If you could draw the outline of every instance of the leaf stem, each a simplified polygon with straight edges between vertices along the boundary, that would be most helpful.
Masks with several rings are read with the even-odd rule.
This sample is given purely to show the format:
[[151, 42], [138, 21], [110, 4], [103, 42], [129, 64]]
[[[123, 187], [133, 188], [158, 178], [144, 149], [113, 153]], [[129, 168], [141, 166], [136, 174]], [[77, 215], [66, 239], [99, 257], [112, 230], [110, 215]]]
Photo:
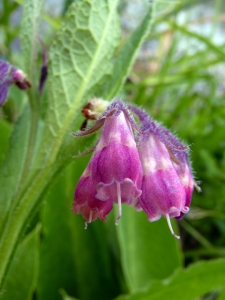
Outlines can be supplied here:
[[0, 268], [0, 286], [2, 286], [4, 277], [9, 263], [12, 256], [16, 248], [17, 243], [27, 221], [32, 211], [38, 203], [38, 200], [43, 191], [48, 185], [48, 179], [51, 177], [54, 170], [53, 171], [50, 165], [40, 171], [37, 175], [30, 186], [26, 191], [23, 198], [18, 206], [14, 206], [14, 209], [11, 214], [8, 220], [3, 234], [1, 239], [0, 252], [1, 261]]
[[30, 129], [29, 140], [26, 158], [21, 178], [21, 182], [25, 182], [24, 181], [27, 177], [29, 174], [30, 169], [31, 171], [32, 161], [37, 139], [36, 140], [38, 130], [39, 114], [40, 107], [39, 98], [38, 100], [35, 94], [34, 87], [33, 89], [29, 91], [30, 104], [31, 114], [31, 124]]

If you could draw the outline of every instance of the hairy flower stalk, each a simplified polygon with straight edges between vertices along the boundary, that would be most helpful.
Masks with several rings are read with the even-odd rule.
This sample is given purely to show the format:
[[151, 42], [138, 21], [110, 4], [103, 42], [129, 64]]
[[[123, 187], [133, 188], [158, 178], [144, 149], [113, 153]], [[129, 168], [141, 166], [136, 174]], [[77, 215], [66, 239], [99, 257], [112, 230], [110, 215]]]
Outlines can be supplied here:
[[[96, 146], [91, 162], [89, 179], [92, 183], [95, 190], [95, 199], [104, 203], [110, 200], [113, 202], [118, 204], [118, 216], [115, 223], [117, 224], [122, 215], [122, 203], [125, 203], [136, 206], [138, 203], [138, 198], [141, 194], [142, 168], [132, 128], [135, 124], [124, 104], [121, 101], [117, 100], [112, 103], [98, 120], [93, 127], [79, 134], [74, 134], [74, 136], [83, 136], [91, 133], [103, 126], [102, 132], [99, 140]], [[75, 195], [80, 192], [80, 184], [81, 178], [75, 191]], [[76, 209], [76, 198], [73, 211], [78, 212]]]

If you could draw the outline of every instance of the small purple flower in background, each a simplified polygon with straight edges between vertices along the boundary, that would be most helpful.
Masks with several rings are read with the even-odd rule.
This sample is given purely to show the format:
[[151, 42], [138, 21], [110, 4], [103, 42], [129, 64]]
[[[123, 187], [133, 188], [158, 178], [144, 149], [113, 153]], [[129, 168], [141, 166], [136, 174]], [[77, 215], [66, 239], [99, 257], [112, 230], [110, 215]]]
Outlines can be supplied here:
[[[138, 205], [138, 198], [141, 193], [142, 169], [141, 164], [132, 129], [133, 125], [135, 128], [135, 123], [126, 107], [121, 101], [117, 100], [110, 105], [93, 127], [79, 134], [74, 134], [74, 136], [83, 136], [91, 133], [103, 126], [101, 136], [96, 146], [91, 162], [90, 172], [91, 176], [88, 180], [89, 184], [93, 184], [95, 191], [95, 198], [103, 202], [109, 201], [109, 198], [113, 202], [118, 204], [118, 217], [115, 224], [117, 224], [122, 215], [122, 203], [126, 203], [134, 206]], [[81, 183], [82, 178], [81, 177], [75, 192], [75, 196], [80, 193]], [[73, 211], [76, 207], [76, 199], [73, 207]]]
[[17, 85], [20, 89], [24, 90], [29, 88], [32, 86], [26, 77], [26, 75], [21, 70], [17, 69], [13, 66], [6, 62], [0, 60], [0, 105], [1, 105], [6, 101], [9, 87], [13, 84]]

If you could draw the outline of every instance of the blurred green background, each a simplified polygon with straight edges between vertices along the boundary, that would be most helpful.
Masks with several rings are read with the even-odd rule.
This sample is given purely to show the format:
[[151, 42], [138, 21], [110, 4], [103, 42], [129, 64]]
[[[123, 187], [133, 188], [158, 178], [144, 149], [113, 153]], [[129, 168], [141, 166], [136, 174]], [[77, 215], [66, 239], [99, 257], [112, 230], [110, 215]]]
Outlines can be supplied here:
[[[117, 210], [115, 206], [115, 216], [111, 213], [105, 223], [98, 220], [88, 226], [88, 230], [84, 230], [84, 221], [80, 215], [74, 215], [71, 211], [74, 189], [91, 155], [80, 158], [68, 158], [68, 162], [55, 178], [44, 196], [44, 203], [27, 228], [27, 233], [41, 223], [41, 229], [38, 275], [35, 286], [30, 290], [30, 298], [42, 300], [72, 299], [69, 295], [84, 300], [104, 300], [113, 299], [122, 294], [129, 294], [126, 299], [196, 299], [196, 295], [203, 295], [199, 299], [225, 299], [225, 292], [220, 290], [225, 284], [225, 264], [221, 262], [221, 276], [217, 278], [210, 263], [212, 259], [225, 257], [225, 98], [225, 4], [224, 0], [198, 1], [151, 1], [156, 3], [155, 16], [152, 29], [149, 33], [120, 95], [124, 101], [135, 103], [143, 108], [154, 118], [170, 129], [190, 147], [190, 155], [196, 181], [200, 182], [201, 192], [194, 191], [191, 209], [182, 221], [172, 223], [177, 233], [180, 229], [181, 242], [176, 241], [171, 235], [164, 219], [150, 224], [143, 212], [138, 213], [123, 205], [123, 216], [118, 227], [114, 226]], [[19, 31], [22, 1], [1, 0], [0, 5], [0, 58], [5, 59], [20, 67], [20, 58]], [[25, 94], [12, 87], [6, 104], [0, 108], [0, 162], [2, 162], [13, 125], [22, 111], [26, 98]], [[71, 1], [62, 1], [56, 6], [54, 1], [45, 1], [41, 35], [48, 50], [56, 30], [60, 28], [63, 17]], [[121, 1], [119, 8], [123, 37], [120, 47], [143, 18], [146, 8], [150, 4], [146, 1]], [[208, 261], [208, 267], [200, 263], [192, 266], [189, 272], [183, 275], [182, 266], [188, 267], [198, 261]], [[86, 147], [88, 142], [83, 145], [81, 140], [79, 148], [74, 146], [74, 155]], [[3, 292], [0, 299], [19, 299], [14, 295], [5, 297]], [[41, 46], [36, 57], [41, 67]], [[187, 282], [190, 282], [190, 291], [185, 290]], [[169, 284], [161, 280], [170, 277]], [[5, 288], [11, 284], [6, 281]], [[193, 292], [199, 288], [197, 294]], [[89, 143], [94, 143], [92, 138]]]

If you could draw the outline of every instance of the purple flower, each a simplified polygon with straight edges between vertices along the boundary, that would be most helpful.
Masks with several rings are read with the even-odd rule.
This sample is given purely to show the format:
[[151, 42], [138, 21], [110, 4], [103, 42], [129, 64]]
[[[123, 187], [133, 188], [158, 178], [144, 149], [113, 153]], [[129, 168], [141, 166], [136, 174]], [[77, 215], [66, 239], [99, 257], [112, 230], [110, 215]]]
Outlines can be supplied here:
[[[110, 201], [117, 203], [119, 212], [116, 224], [122, 215], [122, 203], [126, 203], [130, 205], [138, 206], [138, 198], [141, 194], [142, 168], [132, 129], [132, 126], [136, 127], [134, 122], [125, 106], [121, 101], [117, 100], [110, 105], [93, 127], [79, 134], [73, 134], [76, 136], [83, 136], [91, 133], [103, 126], [102, 133], [100, 138], [95, 148], [95, 151], [92, 158], [90, 180], [92, 181], [95, 192], [95, 198], [101, 201]], [[80, 187], [79, 183], [74, 194], [79, 194]]]
[[[188, 155], [185, 151], [181, 151], [173, 150], [171, 157], [172, 162], [175, 169], [181, 181], [185, 191], [186, 196], [185, 201], [185, 206], [188, 207], [190, 206], [194, 187], [199, 191], [201, 191], [200, 187], [195, 182], [192, 174], [191, 167], [189, 162]], [[181, 212], [180, 216], [175, 217], [178, 219], [180, 219], [184, 216], [184, 212]]]
[[21, 89], [26, 89], [31, 87], [30, 83], [27, 79], [25, 74], [21, 70], [17, 69], [13, 66], [6, 62], [0, 60], [0, 105], [2, 105], [6, 100], [8, 92], [10, 85], [15, 84]]
[[96, 191], [92, 180], [91, 165], [91, 160], [81, 177], [76, 188], [74, 197], [73, 208], [72, 207], [73, 212], [78, 214], [82, 214], [85, 220], [86, 220], [85, 225], [86, 229], [89, 222], [90, 223], [98, 218], [99, 218], [103, 221], [107, 220], [105, 216], [113, 209], [111, 198], [105, 201], [101, 201], [95, 197]]
[[142, 184], [142, 194], [139, 201], [141, 206], [148, 216], [148, 221], [157, 221], [162, 215], [166, 217], [168, 221], [172, 217], [176, 217], [180, 216], [181, 212], [186, 213], [189, 209], [185, 204], [185, 199], [186, 197], [184, 188], [176, 171], [171, 161], [169, 153], [165, 145], [159, 140], [155, 134], [151, 133], [150, 132], [146, 142], [142, 143], [139, 147], [139, 151], [144, 173]]
[[194, 185], [195, 185], [186, 151], [188, 147], [184, 146], [173, 134], [160, 124], [150, 119], [147, 114], [146, 114], [137, 107], [130, 106], [130, 109], [137, 114], [142, 124], [141, 130], [142, 132], [139, 136], [139, 147], [138, 147], [143, 169], [142, 194], [139, 199], [140, 205], [147, 214], [149, 221], [156, 221], [162, 216], [166, 217], [171, 232], [176, 238], [180, 238], [174, 234], [170, 221], [170, 218], [175, 217], [179, 219], [186, 213], [189, 211], [189, 208]]
[[[93, 156], [79, 182], [75, 192], [75, 198], [72, 210], [76, 213], [81, 213], [86, 220], [86, 225], [97, 218], [104, 220], [106, 215], [111, 211], [113, 202], [118, 204], [119, 215], [116, 221], [116, 225], [122, 214], [122, 202], [134, 206], [137, 211], [143, 209], [146, 213], [150, 222], [155, 221], [164, 216], [167, 220], [171, 232], [176, 238], [180, 238], [174, 232], [171, 225], [170, 218], [174, 217], [178, 219], [182, 218], [184, 214], [188, 213], [194, 186], [198, 187], [194, 181], [188, 157], [187, 151], [188, 147], [183, 145], [172, 133], [156, 121], [151, 120], [147, 114], [139, 108], [132, 105], [126, 107], [121, 101], [117, 100], [111, 104], [97, 121], [93, 127], [73, 136], [84, 136], [92, 133], [103, 126], [102, 133], [95, 147]], [[98, 107], [104, 107], [105, 104], [99, 99], [85, 106], [82, 112], [88, 119], [95, 119], [101, 109]], [[137, 127], [129, 111], [131, 111], [137, 115], [141, 123], [141, 129]], [[138, 142], [136, 143], [133, 131], [134, 127], [138, 133]]]

